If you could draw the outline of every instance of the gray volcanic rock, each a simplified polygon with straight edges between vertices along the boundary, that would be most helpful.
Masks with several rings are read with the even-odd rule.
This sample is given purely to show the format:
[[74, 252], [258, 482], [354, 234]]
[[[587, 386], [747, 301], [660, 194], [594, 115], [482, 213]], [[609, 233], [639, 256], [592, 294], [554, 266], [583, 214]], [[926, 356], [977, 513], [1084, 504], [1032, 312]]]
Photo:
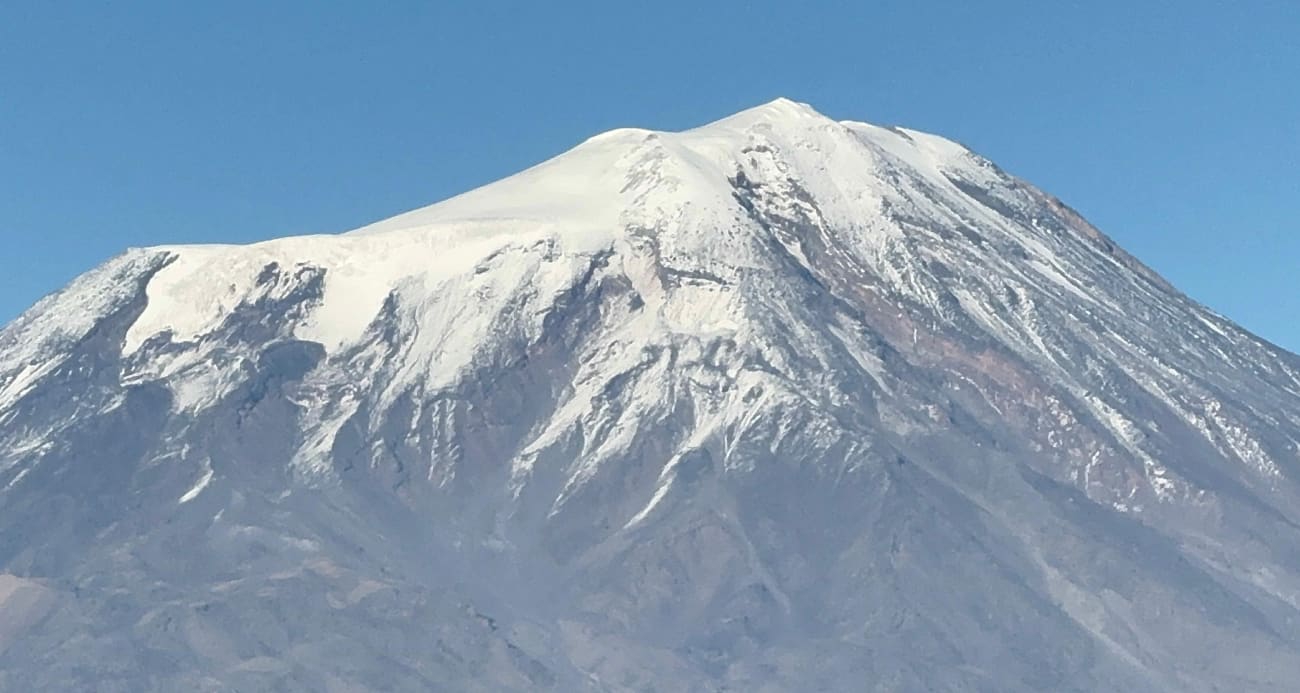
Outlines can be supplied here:
[[1300, 361], [1181, 295], [1060, 202], [951, 141], [918, 132], [834, 120], [784, 99], [684, 133], [615, 130], [504, 181], [345, 235], [285, 238], [255, 245], [133, 249], [40, 302], [0, 333], [0, 689], [128, 691], [921, 691], [1293, 691], [1300, 675]]

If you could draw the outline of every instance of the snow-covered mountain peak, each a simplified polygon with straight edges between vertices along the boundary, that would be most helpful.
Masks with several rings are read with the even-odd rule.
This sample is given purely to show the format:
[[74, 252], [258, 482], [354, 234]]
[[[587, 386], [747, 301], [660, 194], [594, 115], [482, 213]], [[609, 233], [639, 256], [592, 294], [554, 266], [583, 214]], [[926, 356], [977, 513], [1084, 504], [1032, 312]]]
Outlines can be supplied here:
[[[622, 127], [590, 138], [572, 149], [520, 173], [444, 201], [368, 225], [351, 233], [364, 234], [431, 228], [443, 223], [473, 220], [497, 222], [507, 219], [557, 223], [571, 229], [603, 229], [606, 234], [616, 233], [619, 216], [646, 200], [642, 192], [647, 180], [670, 184], [677, 196], [656, 195], [657, 201], [682, 204], [730, 200], [729, 180], [757, 150], [773, 161], [787, 177], [798, 179], [837, 177], [843, 185], [859, 184], [879, 155], [893, 155], [896, 164], [915, 165], [942, 161], [953, 167], [967, 152], [962, 147], [936, 136], [854, 122], [839, 123], [817, 112], [808, 105], [782, 98], [681, 133]], [[825, 159], [837, 152], [842, 155], [838, 162]]]
[[783, 97], [779, 97], [769, 102], [749, 108], [700, 127], [695, 130], [713, 130], [725, 128], [740, 129], [756, 126], [760, 126], [775, 130], [784, 130], [803, 129], [816, 123], [827, 124], [835, 122], [817, 111], [810, 105]]
[[[806, 191], [825, 197], [831, 211], [845, 187], [865, 196], [885, 185], [874, 168], [877, 148], [866, 135], [824, 117], [804, 105], [780, 99], [702, 127], [678, 133], [624, 128], [593, 137], [571, 150], [520, 173], [444, 201], [390, 218], [343, 235], [288, 238], [242, 247], [159, 248], [178, 257], [149, 284], [154, 299], [128, 335], [128, 352], [149, 336], [170, 329], [178, 339], [194, 337], [249, 294], [262, 267], [274, 261], [286, 266], [302, 263], [325, 270], [325, 291], [334, 297], [313, 313], [314, 335], [334, 344], [356, 338], [390, 291], [412, 276], [428, 281], [471, 269], [478, 261], [506, 247], [547, 241], [572, 252], [595, 252], [651, 235], [661, 250], [695, 264], [726, 258], [725, 265], [761, 266], [766, 249], [741, 233], [719, 233], [719, 229], [745, 227], [748, 213], [737, 201], [735, 185], [759, 184], [766, 176], [781, 184], [803, 180]], [[330, 305], [347, 304], [345, 315], [332, 315]], [[842, 217], [857, 213], [852, 209], [841, 209]]]
[[803, 105], [782, 99], [685, 132], [616, 129], [499, 182], [346, 234], [294, 237], [243, 246], [175, 246], [133, 250], [86, 274], [0, 331], [0, 690], [861, 690], [864, 680], [892, 690], [1292, 690], [1300, 675], [1300, 362], [1185, 298], [1059, 201], [951, 141], [916, 131], [831, 120]]
[[[598, 135], [539, 165], [456, 197], [342, 234], [284, 238], [246, 246], [192, 246], [149, 249], [168, 260], [146, 284], [147, 304], [125, 335], [125, 352], [132, 355], [150, 339], [203, 343], [240, 306], [301, 289], [301, 279], [268, 280], [268, 272], [311, 278], [311, 297], [284, 329], [295, 337], [321, 343], [332, 354], [359, 346], [386, 305], [449, 307], [448, 291], [466, 315], [488, 316], [517, 299], [516, 291], [537, 291], [533, 272], [548, 272], [558, 291], [593, 257], [615, 257], [643, 299], [659, 298], [660, 329], [711, 334], [720, 324], [744, 324], [760, 297], [751, 295], [750, 272], [815, 271], [814, 252], [837, 258], [884, 280], [890, 291], [928, 305], [955, 291], [954, 278], [935, 274], [935, 266], [993, 268], [990, 277], [963, 276], [960, 283], [978, 282], [978, 294], [998, 295], [1005, 283], [1059, 288], [1089, 305], [1117, 306], [1117, 301], [1089, 288], [1072, 254], [1084, 252], [1105, 266], [1109, 241], [1049, 199], [951, 141], [922, 132], [828, 119], [805, 104], [780, 99], [681, 133], [625, 128]], [[499, 284], [466, 297], [459, 288], [488, 279]], [[462, 360], [472, 356], [472, 337], [457, 340]], [[469, 362], [444, 359], [448, 374]], [[430, 357], [451, 346], [429, 343]]]

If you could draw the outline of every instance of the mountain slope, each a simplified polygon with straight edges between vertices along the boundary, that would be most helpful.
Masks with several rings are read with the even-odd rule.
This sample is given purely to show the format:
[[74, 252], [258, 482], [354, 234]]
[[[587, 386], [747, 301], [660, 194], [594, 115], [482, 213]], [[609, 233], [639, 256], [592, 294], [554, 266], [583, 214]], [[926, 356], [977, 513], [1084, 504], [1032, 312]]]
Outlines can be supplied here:
[[801, 104], [780, 100], [682, 134], [618, 129], [537, 167], [450, 200], [342, 235], [288, 238], [247, 246], [176, 246], [129, 251], [38, 304], [0, 333], [0, 617], [0, 688], [135, 690], [1286, 690], [1300, 675], [1300, 564], [1296, 476], [1300, 453], [1300, 362], [1184, 297], [1060, 202], [956, 144], [921, 132], [831, 120]]

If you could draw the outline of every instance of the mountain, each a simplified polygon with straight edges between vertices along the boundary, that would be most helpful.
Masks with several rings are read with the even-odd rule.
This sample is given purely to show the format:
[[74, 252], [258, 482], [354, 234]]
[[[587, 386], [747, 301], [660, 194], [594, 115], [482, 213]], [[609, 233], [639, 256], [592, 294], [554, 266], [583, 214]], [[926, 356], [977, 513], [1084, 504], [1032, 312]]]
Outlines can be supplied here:
[[131, 250], [75, 280], [0, 331], [0, 689], [130, 691], [1292, 691], [1300, 668], [1300, 361], [1185, 297], [1058, 200], [950, 140], [910, 130], [831, 120], [804, 105], [782, 99], [683, 133], [613, 130], [526, 171], [461, 196], [344, 234], [286, 238], [245, 246], [175, 246]]

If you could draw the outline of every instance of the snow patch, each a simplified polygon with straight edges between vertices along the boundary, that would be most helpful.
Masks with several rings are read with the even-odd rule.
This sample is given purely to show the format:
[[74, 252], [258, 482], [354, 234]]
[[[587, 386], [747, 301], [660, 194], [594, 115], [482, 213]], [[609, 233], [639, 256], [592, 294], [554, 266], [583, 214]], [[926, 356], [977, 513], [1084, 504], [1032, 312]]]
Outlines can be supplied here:
[[205, 471], [195, 485], [187, 491], [179, 498], [178, 503], [183, 504], [187, 503], [197, 498], [202, 491], [207, 487], [212, 480], [214, 475], [213, 469], [209, 466], [205, 466]]

